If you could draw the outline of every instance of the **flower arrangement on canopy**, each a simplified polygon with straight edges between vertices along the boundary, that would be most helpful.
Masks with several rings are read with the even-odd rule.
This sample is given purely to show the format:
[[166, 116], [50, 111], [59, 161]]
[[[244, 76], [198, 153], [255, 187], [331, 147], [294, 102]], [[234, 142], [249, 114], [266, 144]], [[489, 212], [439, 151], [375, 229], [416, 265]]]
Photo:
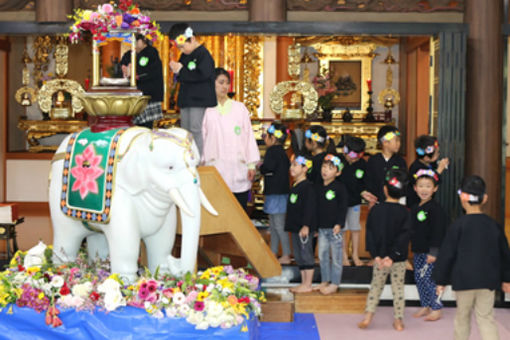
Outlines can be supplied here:
[[120, 0], [118, 4], [113, 2], [98, 5], [97, 11], [80, 9], [75, 9], [73, 14], [70, 18], [75, 21], [70, 28], [71, 32], [69, 36], [71, 42], [76, 43], [83, 38], [84, 32], [90, 32], [95, 40], [104, 41], [106, 38], [105, 34], [113, 30], [133, 30], [137, 33], [144, 35], [148, 39], [154, 41], [158, 40], [161, 36], [159, 25], [148, 16], [143, 14], [140, 10], [137, 4], [133, 4], [133, 0]]
[[156, 318], [184, 318], [198, 329], [206, 329], [210, 327], [228, 328], [243, 324], [252, 315], [260, 315], [261, 311], [260, 303], [265, 301], [264, 293], [259, 290], [259, 280], [242, 269], [235, 269], [230, 266], [217, 266], [194, 274], [188, 273], [183, 277], [174, 277], [168, 274], [151, 273], [147, 271], [133, 283], [124, 282], [117, 274], [110, 274], [108, 261], [99, 261], [89, 264], [85, 251], [81, 251], [75, 262], [54, 266], [51, 261], [53, 249], [40, 242], [37, 246], [26, 252], [18, 251], [10, 262], [9, 268], [0, 273], [0, 308], [9, 308], [9, 313], [12, 313], [11, 303], [21, 307], [27, 307], [46, 314], [46, 324], [56, 327], [62, 325], [59, 308], [93, 311], [97, 309], [109, 312], [125, 306], [141, 308]]

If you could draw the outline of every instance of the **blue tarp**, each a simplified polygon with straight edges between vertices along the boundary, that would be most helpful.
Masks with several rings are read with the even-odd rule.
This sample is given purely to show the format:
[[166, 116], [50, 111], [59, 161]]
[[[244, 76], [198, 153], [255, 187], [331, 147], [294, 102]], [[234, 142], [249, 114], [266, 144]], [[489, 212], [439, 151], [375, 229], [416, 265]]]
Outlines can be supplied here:
[[55, 328], [45, 325], [45, 313], [38, 313], [32, 309], [13, 306], [11, 314], [7, 314], [9, 308], [4, 308], [0, 314], [0, 339], [32, 339], [36, 340], [49, 339], [55, 340], [60, 339], [86, 340], [91, 339], [124, 339], [128, 340], [143, 339], [159, 340], [164, 339], [183, 339], [206, 340], [226, 339], [241, 340], [259, 340], [259, 322], [255, 317], [247, 322], [249, 332], [241, 332], [241, 326], [234, 327], [229, 329], [211, 328], [204, 330], [197, 330], [184, 319], [163, 318], [157, 319], [147, 314], [144, 310], [132, 307], [127, 307], [108, 313], [97, 311], [93, 313], [87, 312], [77, 312], [72, 309], [61, 311], [59, 316], [63, 322], [62, 326]]
[[290, 323], [262, 322], [259, 329], [260, 336], [260, 340], [272, 340], [276, 339], [281, 340], [320, 340], [320, 338], [314, 315], [312, 314], [300, 314], [296, 313], [294, 316], [294, 321]]
[[45, 313], [38, 313], [31, 309], [13, 306], [11, 314], [7, 314], [9, 308], [4, 308], [0, 313], [0, 340], [24, 339], [45, 340], [74, 339], [72, 340], [105, 339], [127, 340], [146, 339], [156, 340], [165, 339], [179, 339], [212, 340], [224, 339], [235, 340], [287, 340], [321, 340], [313, 314], [295, 314], [294, 323], [259, 322], [255, 317], [247, 322], [248, 332], [241, 332], [241, 326], [228, 329], [212, 328], [205, 330], [197, 330], [184, 319], [177, 319], [167, 318], [157, 319], [147, 314], [144, 310], [132, 307], [126, 307], [114, 312], [106, 313], [101, 311], [89, 312], [77, 312], [72, 309], [61, 311], [59, 316], [63, 322], [62, 326], [55, 328], [45, 325]]

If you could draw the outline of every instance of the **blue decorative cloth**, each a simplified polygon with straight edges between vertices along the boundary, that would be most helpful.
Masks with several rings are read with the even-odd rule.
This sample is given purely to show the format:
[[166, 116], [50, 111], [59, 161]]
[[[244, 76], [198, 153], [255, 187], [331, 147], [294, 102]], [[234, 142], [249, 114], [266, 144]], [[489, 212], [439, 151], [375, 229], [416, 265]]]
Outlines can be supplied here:
[[268, 214], [279, 214], [286, 213], [287, 207], [288, 194], [277, 194], [273, 195], [266, 195], [265, 197], [264, 208], [264, 212]]
[[230, 339], [237, 340], [254, 340], [259, 339], [259, 328], [260, 324], [257, 318], [252, 317], [246, 324], [248, 328], [247, 332], [241, 332], [242, 325], [228, 329], [212, 328], [205, 330], [196, 330], [194, 326], [182, 318], [165, 318], [158, 319], [148, 314], [145, 310], [133, 307], [125, 307], [109, 313], [98, 311], [92, 313], [84, 311], [78, 312], [73, 309], [62, 310], [59, 316], [63, 322], [62, 326], [55, 328], [45, 325], [45, 313], [37, 313], [34, 309], [12, 306], [12, 314], [8, 314], [9, 307], [3, 309], [0, 313], [0, 340], [6, 339], [30, 339], [35, 340], [50, 339], [97, 340], [124, 339], [134, 340], [138, 339], [143, 340], [179, 339], [210, 340]]

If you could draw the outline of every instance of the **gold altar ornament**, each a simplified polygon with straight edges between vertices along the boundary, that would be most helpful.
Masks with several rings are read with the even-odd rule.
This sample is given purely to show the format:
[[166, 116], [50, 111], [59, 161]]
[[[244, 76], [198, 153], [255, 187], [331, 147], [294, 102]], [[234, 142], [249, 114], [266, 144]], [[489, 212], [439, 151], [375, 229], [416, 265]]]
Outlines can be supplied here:
[[22, 71], [22, 83], [24, 86], [18, 89], [15, 94], [15, 100], [23, 106], [31, 106], [33, 102], [37, 101], [37, 90], [29, 86], [30, 82], [30, 73], [28, 68], [28, 64], [32, 62], [32, 61], [25, 46], [25, 49], [22, 58], [22, 62], [24, 63], [24, 67]]
[[142, 96], [137, 93], [117, 95], [109, 92], [95, 93], [87, 92], [89, 93], [80, 93], [78, 96], [81, 100], [87, 113], [92, 116], [133, 116], [141, 113], [145, 108], [151, 96]]
[[[65, 79], [54, 79], [46, 82], [40, 89], [38, 99], [40, 109], [45, 113], [50, 113], [50, 117], [53, 119], [66, 119], [74, 117], [75, 113], [81, 112], [83, 109], [83, 105], [77, 95], [84, 93], [84, 90], [79, 83], [73, 80]], [[53, 97], [56, 92], [58, 97], [58, 91], [63, 91], [69, 93], [71, 96], [71, 110], [66, 111], [69, 113], [65, 118], [63, 110], [52, 111], [53, 105]], [[52, 117], [55, 113], [56, 117]]]
[[303, 96], [304, 100], [303, 107], [302, 109], [306, 115], [311, 115], [316, 110], [318, 101], [318, 96], [317, 92], [311, 83], [302, 81], [291, 81], [279, 82], [273, 89], [270, 95], [270, 108], [276, 113], [282, 116], [282, 118], [287, 118], [294, 119], [301, 118], [301, 110], [294, 108], [288, 109], [284, 107], [284, 96], [288, 93], [294, 92]]

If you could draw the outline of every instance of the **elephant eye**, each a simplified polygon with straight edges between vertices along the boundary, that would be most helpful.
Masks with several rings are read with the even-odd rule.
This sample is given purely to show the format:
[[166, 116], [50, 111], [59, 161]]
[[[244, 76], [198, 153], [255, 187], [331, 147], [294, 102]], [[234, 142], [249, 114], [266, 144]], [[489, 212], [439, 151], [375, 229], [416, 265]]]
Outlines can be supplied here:
[[173, 166], [169, 166], [169, 170], [173, 170], [174, 167]]

